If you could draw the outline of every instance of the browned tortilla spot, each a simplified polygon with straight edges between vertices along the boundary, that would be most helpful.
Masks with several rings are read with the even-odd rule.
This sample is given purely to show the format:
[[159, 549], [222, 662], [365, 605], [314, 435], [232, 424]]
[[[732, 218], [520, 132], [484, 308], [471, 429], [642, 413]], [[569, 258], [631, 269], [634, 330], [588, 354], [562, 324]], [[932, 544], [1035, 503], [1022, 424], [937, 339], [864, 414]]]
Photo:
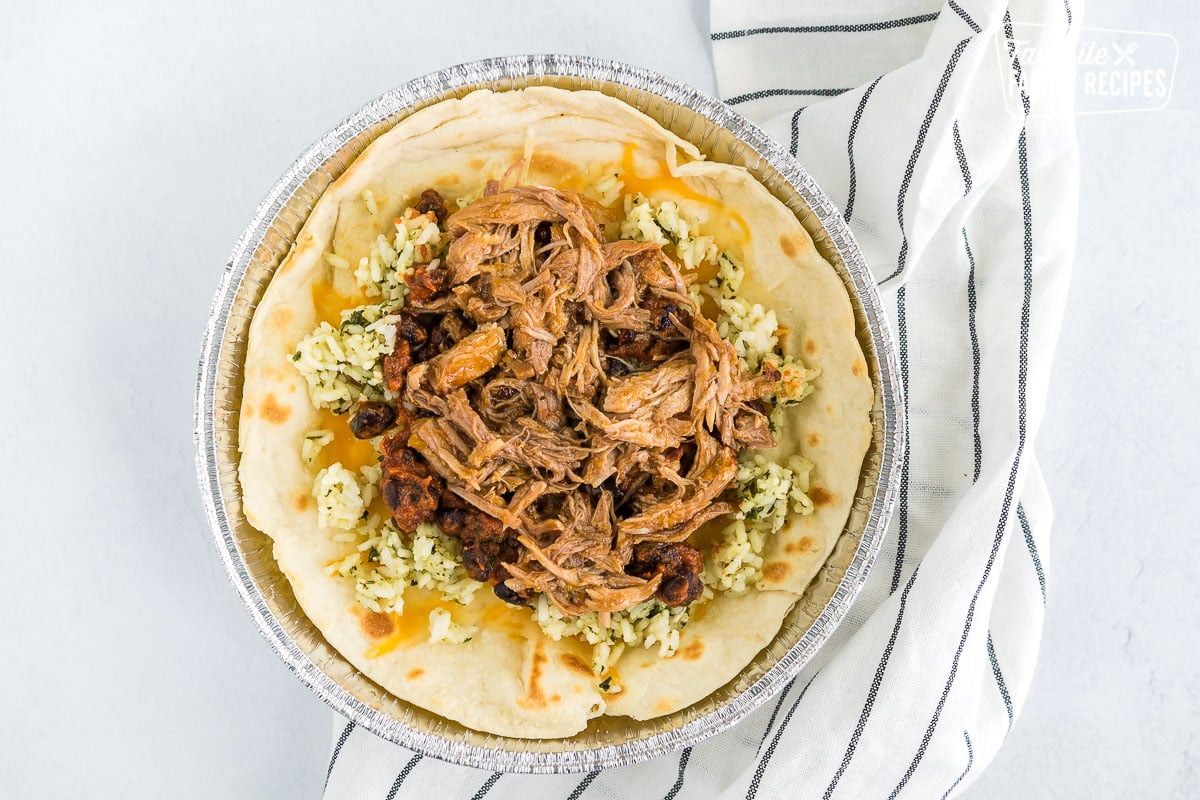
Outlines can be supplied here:
[[655, 704], [655, 710], [656, 714], [661, 715], [669, 713], [673, 708], [675, 704], [669, 699], [664, 698], [659, 700]]
[[815, 540], [811, 537], [805, 536], [797, 540], [787, 542], [783, 548], [785, 552], [791, 554], [808, 552], [817, 550]]
[[810, 339], [805, 342], [804, 348], [806, 353], [810, 355], [815, 355], [818, 351], [818, 346], [815, 340]]
[[834, 497], [826, 488], [819, 486], [814, 486], [808, 493], [810, 498], [817, 506], [826, 505], [832, 503]]
[[390, 614], [372, 611], [366, 611], [358, 615], [359, 623], [365, 635], [377, 639], [385, 638], [393, 633], [395, 627], [394, 622]]
[[820, 446], [821, 442], [821, 438], [819, 433], [813, 432], [808, 434], [807, 438], [807, 442], [809, 446], [814, 448]]
[[572, 176], [578, 172], [576, 165], [552, 153], [546, 152], [540, 152], [533, 155], [531, 159], [531, 171], [542, 173], [558, 179], [564, 179]]
[[543, 689], [540, 684], [544, 665], [548, 660], [543, 650], [542, 642], [535, 642], [535, 649], [533, 655], [527, 696], [518, 701], [521, 706], [528, 708], [543, 708], [547, 704]]
[[425, 672], [425, 670], [421, 668], [415, 668], [408, 672], [406, 676], [408, 680], [416, 680], [422, 676]]
[[461, 177], [457, 174], [450, 174], [440, 177], [430, 185], [436, 186], [449, 187], [458, 185], [462, 182]]
[[556, 703], [561, 702], [562, 698], [560, 694], [556, 693], [551, 696], [550, 700], [552, 703]]
[[278, 332], [284, 332], [294, 317], [294, 313], [288, 306], [278, 306], [272, 313], [270, 319], [271, 326]]
[[857, 377], [863, 377], [866, 373], [866, 363], [861, 359], [857, 359], [853, 362], [851, 370], [853, 375]]
[[834, 409], [832, 404], [830, 404], [826, 406], [826, 413], [830, 414], [831, 416], [834, 412]]
[[310, 498], [310, 494], [303, 491], [299, 491], [293, 497], [294, 506], [298, 512], [304, 512], [308, 506]]
[[590, 665], [579, 656], [573, 653], [564, 653], [559, 658], [562, 664], [569, 669], [582, 675], [589, 677], [593, 675]]
[[477, 172], [482, 170], [487, 166], [487, 162], [485, 160], [475, 157], [477, 158], [471, 158], [468, 162], [468, 167], [472, 170]]
[[791, 258], [796, 258], [803, 250], [806, 243], [803, 237], [798, 234], [785, 234], [780, 236], [780, 245], [785, 255]]
[[283, 424], [289, 417], [291, 413], [291, 408], [285, 405], [280, 404], [274, 394], [268, 394], [264, 400], [260, 408], [260, 415], [270, 423], [277, 425]]
[[679, 656], [684, 660], [698, 660], [703, 654], [705, 648], [703, 640], [697, 639], [686, 647], [679, 651]]
[[790, 571], [790, 566], [785, 562], [771, 562], [763, 566], [763, 576], [768, 580], [777, 582], [783, 580]]

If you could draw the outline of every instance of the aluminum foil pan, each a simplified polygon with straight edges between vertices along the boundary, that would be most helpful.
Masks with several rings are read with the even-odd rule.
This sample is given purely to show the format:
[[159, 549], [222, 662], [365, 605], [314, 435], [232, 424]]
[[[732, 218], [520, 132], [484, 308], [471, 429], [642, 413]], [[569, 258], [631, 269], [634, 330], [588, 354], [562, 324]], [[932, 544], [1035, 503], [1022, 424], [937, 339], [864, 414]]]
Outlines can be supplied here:
[[[624, 63], [574, 56], [538, 55], [481, 60], [420, 77], [370, 102], [320, 138], [287, 171], [266, 196], [234, 248], [213, 301], [199, 362], [194, 433], [201, 492], [218, 551], [238, 593], [266, 639], [297, 676], [333, 709], [382, 737], [439, 759], [490, 770], [537, 773], [582, 772], [643, 761], [695, 743], [733, 725], [778, 692], [808, 663], [844, 618], [875, 559], [894, 501], [905, 438], [895, 344], [883, 314], [876, 286], [840, 212], [806, 172], [778, 143], [724, 104], [672, 79]], [[478, 733], [394, 697], [362, 675], [328, 644], [302, 611], [274, 559], [270, 540], [247, 523], [242, 513], [237, 471], [237, 437], [242, 364], [251, 316], [270, 279], [320, 195], [376, 137], [419, 108], [484, 87], [500, 91], [534, 85], [597, 90], [628, 103], [695, 144], [711, 159], [744, 166], [797, 215], [844, 281], [857, 315], [857, 330], [875, 387], [874, 438], [866, 457], [855, 503], [835, 549], [771, 643], [731, 682], [694, 706], [648, 722], [602, 716], [574, 738], [549, 740], [516, 739]]]

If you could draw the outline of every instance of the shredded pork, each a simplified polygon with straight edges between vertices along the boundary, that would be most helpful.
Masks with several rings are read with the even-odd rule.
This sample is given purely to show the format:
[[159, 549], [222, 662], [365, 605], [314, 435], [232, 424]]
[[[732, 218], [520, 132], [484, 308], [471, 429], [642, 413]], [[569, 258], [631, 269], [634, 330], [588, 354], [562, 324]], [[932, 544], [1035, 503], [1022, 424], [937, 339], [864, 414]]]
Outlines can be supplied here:
[[[400, 429], [383, 438], [383, 494], [401, 530], [435, 519], [446, 533], [462, 538], [467, 569], [508, 602], [523, 603], [544, 592], [564, 615], [616, 612], [654, 597], [669, 605], [687, 604], [698, 596], [702, 557], [686, 540], [705, 522], [735, 510], [723, 497], [737, 475], [739, 451], [774, 445], [764, 400], [777, 391], [778, 375], [750, 375], [688, 293], [689, 280], [660, 244], [605, 240], [606, 210], [576, 192], [524, 185], [501, 191], [493, 183], [481, 198], [444, 218], [449, 244], [443, 259], [415, 267], [394, 353], [385, 359], [384, 372], [398, 408]], [[422, 208], [445, 211], [436, 192], [426, 192]]]

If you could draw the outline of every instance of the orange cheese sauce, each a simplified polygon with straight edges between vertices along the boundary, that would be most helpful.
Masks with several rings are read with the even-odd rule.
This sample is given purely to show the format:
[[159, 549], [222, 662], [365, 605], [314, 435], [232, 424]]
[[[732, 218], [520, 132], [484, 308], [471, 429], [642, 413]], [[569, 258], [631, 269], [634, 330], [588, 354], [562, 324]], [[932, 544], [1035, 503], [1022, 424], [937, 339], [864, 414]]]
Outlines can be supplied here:
[[639, 176], [635, 167], [634, 155], [637, 145], [630, 144], [625, 147], [622, 158], [622, 171], [619, 177], [624, 184], [623, 192], [629, 194], [641, 193], [648, 197], [667, 193], [671, 199], [695, 201], [708, 207], [713, 217], [704, 229], [705, 234], [712, 236], [721, 245], [732, 243], [728, 232], [736, 230], [738, 234], [731, 238], [738, 244], [744, 244], [750, 240], [750, 229], [744, 218], [737, 212], [717, 200], [696, 191], [680, 178], [670, 174], [666, 163], [659, 164], [660, 169], [655, 176]]
[[428, 640], [429, 632], [429, 613], [436, 609], [443, 609], [450, 613], [454, 622], [461, 624], [461, 607], [454, 603], [441, 600], [439, 593], [427, 590], [410, 587], [405, 590], [403, 613], [390, 613], [393, 625], [392, 632], [372, 645], [364, 654], [369, 658], [377, 658], [398, 648], [403, 645]]
[[471, 606], [463, 610], [471, 623], [490, 628], [503, 628], [512, 633], [519, 632], [532, 622], [529, 612], [500, 600], [491, 593], [490, 588], [481, 588]]
[[379, 454], [368, 440], [357, 439], [349, 429], [350, 414], [337, 415], [326, 409], [320, 409], [318, 427], [331, 431], [334, 435], [333, 441], [323, 447], [319, 452], [315, 468], [320, 469], [334, 463], [340, 463], [347, 469], [356, 471], [363, 466], [377, 463]]
[[318, 322], [327, 322], [336, 328], [341, 322], [341, 312], [355, 307], [364, 303], [367, 299], [360, 293], [348, 295], [337, 292], [333, 286], [327, 281], [314, 282], [311, 288], [311, 294]]
[[[468, 626], [474, 625], [480, 628], [501, 628], [520, 631], [528, 622], [528, 612], [509, 605], [494, 597], [486, 587], [480, 589], [469, 606], [463, 606], [453, 602], [442, 600], [439, 592], [409, 586], [404, 593], [403, 613], [391, 613], [392, 631], [373, 644], [364, 654], [369, 658], [377, 658], [404, 646], [429, 640], [429, 613], [437, 608], [449, 612], [453, 623]], [[371, 613], [356, 606], [354, 611], [361, 616]]]

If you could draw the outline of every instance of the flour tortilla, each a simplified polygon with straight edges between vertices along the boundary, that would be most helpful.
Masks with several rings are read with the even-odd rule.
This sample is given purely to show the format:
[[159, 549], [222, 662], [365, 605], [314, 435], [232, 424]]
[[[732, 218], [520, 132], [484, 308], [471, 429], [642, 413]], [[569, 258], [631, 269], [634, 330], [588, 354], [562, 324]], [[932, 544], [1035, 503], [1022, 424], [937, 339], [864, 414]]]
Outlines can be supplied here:
[[[649, 719], [693, 704], [735, 677], [777, 633], [784, 618], [829, 555], [845, 523], [871, 435], [873, 391], [845, 287], [794, 215], [742, 168], [706, 162], [697, 149], [624, 103], [598, 93], [540, 87], [500, 93], [483, 90], [436, 104], [407, 117], [371, 145], [321, 197], [256, 310], [249, 333], [239, 439], [244, 512], [251, 524], [274, 539], [274, 555], [309, 618], [337, 650], [367, 676], [398, 697], [476, 730], [507, 736], [550, 738], [572, 736], [602, 713]], [[432, 599], [413, 589], [406, 593], [406, 615], [399, 620], [366, 613], [354, 603], [353, 580], [327, 576], [323, 568], [350, 551], [319, 526], [311, 490], [317, 468], [301, 461], [301, 443], [308, 430], [326, 426], [329, 417], [311, 406], [304, 381], [288, 358], [321, 317], [313, 290], [359, 302], [351, 271], [331, 268], [322, 256], [330, 250], [355, 265], [379, 233], [391, 233], [391, 222], [427, 188], [436, 188], [448, 201], [476, 193], [523, 158], [521, 181], [582, 190], [604, 175], [617, 174], [655, 200], [675, 199], [724, 248], [740, 256], [748, 268], [742, 294], [773, 309], [787, 334], [784, 349], [821, 371], [814, 394], [788, 413], [787, 425], [773, 459], [799, 452], [814, 463], [814, 515], [794, 518], [768, 542], [760, 588], [738, 597], [719, 595], [684, 630], [678, 655], [659, 659], [656, 649], [628, 648], [614, 669], [624, 692], [601, 693], [590, 671], [590, 648], [573, 639], [552, 642], [539, 631], [526, 610], [506, 607], [483, 589], [469, 608], [449, 606], [456, 622], [481, 626], [473, 640], [462, 645], [431, 644], [424, 630]], [[362, 198], [363, 189], [371, 190], [379, 211], [370, 215]], [[390, 650], [380, 645], [404, 637], [401, 627], [415, 633]]]

